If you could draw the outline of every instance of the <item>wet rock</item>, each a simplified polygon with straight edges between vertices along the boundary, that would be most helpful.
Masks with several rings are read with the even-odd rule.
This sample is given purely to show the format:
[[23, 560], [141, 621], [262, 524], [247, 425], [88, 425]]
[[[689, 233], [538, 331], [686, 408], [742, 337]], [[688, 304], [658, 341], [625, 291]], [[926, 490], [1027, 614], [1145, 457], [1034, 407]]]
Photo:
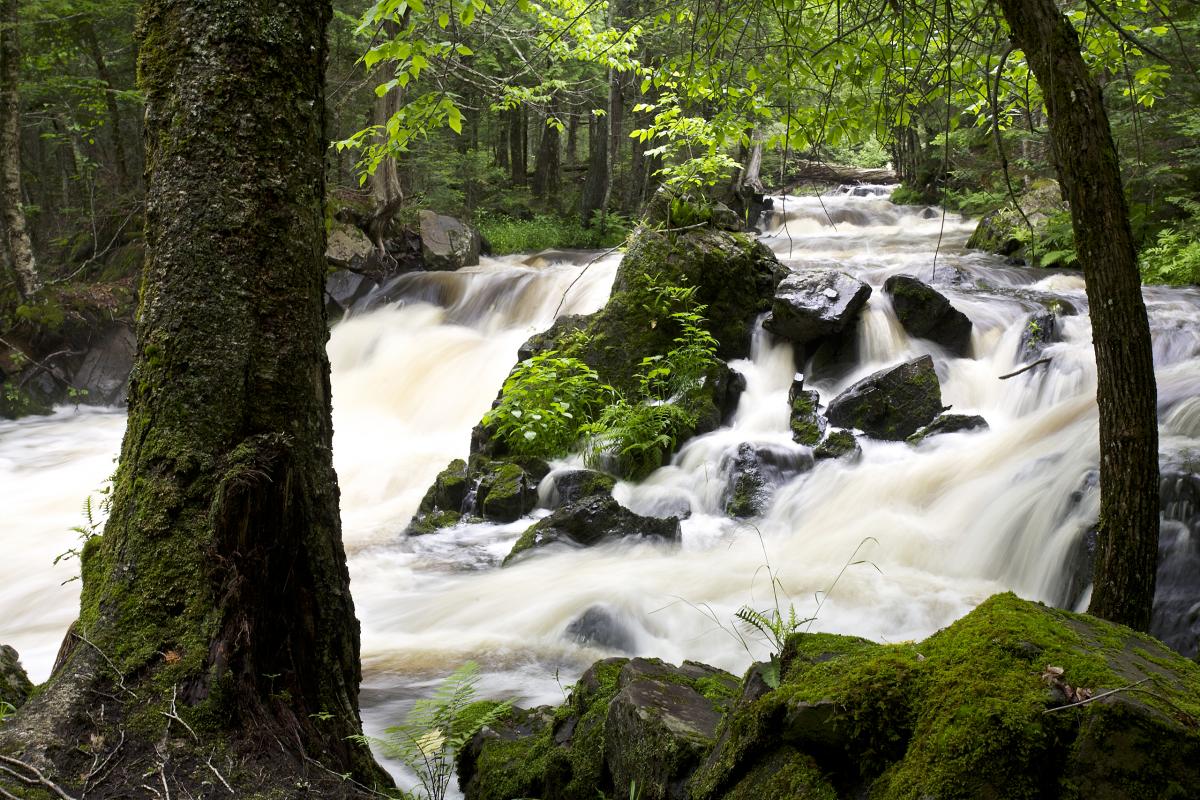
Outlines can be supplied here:
[[1023, 328], [1017, 354], [1017, 363], [1028, 363], [1036, 360], [1041, 357], [1046, 347], [1061, 340], [1061, 327], [1058, 315], [1050, 311], [1032, 314], [1026, 322]]
[[[736, 690], [738, 680], [720, 670], [692, 662], [676, 667], [654, 660], [635, 658], [622, 668], [617, 681], [618, 690], [609, 706], [605, 727], [605, 762], [615, 788], [637, 785], [644, 800], [687, 800], [686, 781], [712, 746], [724, 703]], [[706, 696], [704, 689], [709, 688], [716, 698]]]
[[583, 645], [631, 653], [636, 649], [636, 637], [608, 606], [598, 605], [589, 608], [567, 626], [565, 633], [567, 637]]
[[617, 479], [607, 474], [596, 470], [584, 469], [573, 469], [553, 473], [550, 477], [553, 488], [550, 504], [552, 508], [558, 508], [597, 495], [610, 495]]
[[422, 255], [427, 269], [440, 271], [453, 270], [478, 264], [481, 244], [478, 232], [470, 226], [456, 219], [430, 211], [421, 211], [418, 215], [418, 221]]
[[548, 465], [538, 459], [511, 458], [507, 459], [492, 459], [474, 454], [468, 463], [457, 459], [439, 474], [424, 496], [415, 517], [406, 530], [407, 535], [427, 534], [472, 518], [504, 523], [514, 521], [537, 507], [537, 484], [549, 471]]
[[891, 298], [894, 310], [901, 324], [911, 336], [931, 340], [941, 345], [954, 354], [964, 357], [970, 356], [972, 323], [966, 315], [952, 306], [945, 296], [914, 277], [906, 275], [895, 275], [888, 278], [884, 285], [884, 291]]
[[845, 458], [849, 460], [857, 460], [861, 455], [861, 448], [854, 434], [846, 430], [832, 430], [820, 444], [813, 451], [814, 459], [819, 460]]
[[771, 306], [771, 313], [764, 322], [765, 328], [800, 346], [843, 332], [852, 326], [871, 294], [871, 287], [848, 274], [835, 270], [806, 270], [789, 275], [780, 283]]
[[[1010, 261], [1038, 266], [1044, 252], [1033, 253], [1027, 245], [1028, 241], [1041, 241], [1047, 225], [1052, 217], [1068, 210], [1059, 185], [1055, 180], [1037, 180], [1017, 199], [1025, 216], [1009, 205], [983, 215], [967, 244], [967, 248], [982, 250], [1009, 257]], [[1029, 225], [1033, 226], [1033, 236], [1031, 240]]]
[[1189, 657], [1197, 657], [1200, 641], [1200, 460], [1173, 454], [1163, 457], [1160, 469], [1160, 500], [1162, 512], [1155, 597], [1150, 631], [1177, 651]]
[[14, 709], [22, 706], [29, 697], [34, 687], [20, 663], [17, 651], [9, 645], [0, 645], [0, 703], [6, 703]]
[[330, 266], [338, 270], [361, 269], [374, 253], [376, 249], [372, 241], [363, 231], [353, 224], [338, 222], [329, 232], [327, 239], [326, 259]]
[[917, 444], [934, 435], [976, 430], [986, 430], [989, 426], [986, 420], [980, 415], [941, 414], [932, 422], [919, 430], [906, 440], [911, 444]]
[[789, 390], [790, 424], [793, 441], [811, 447], [815, 446], [821, 441], [827, 427], [827, 421], [820, 413], [819, 393], [814, 390], [804, 390], [804, 376], [797, 374]]
[[767, 444], [758, 445], [748, 442], [739, 444], [732, 457], [728, 455], [721, 461], [720, 472], [728, 476], [723, 505], [727, 514], [734, 517], [745, 518], [760, 515], [766, 508], [775, 489], [797, 474], [812, 468], [814, 459], [805, 452]]
[[718, 202], [713, 206], [711, 223], [716, 229], [732, 232], [738, 232], [745, 229], [742, 218], [732, 209], [723, 203]]
[[673, 517], [665, 518], [643, 517], [623, 507], [612, 496], [596, 495], [563, 507], [537, 522], [524, 532], [503, 562], [508, 566], [520, 553], [561, 541], [578, 546], [592, 546], [629, 537], [642, 537], [668, 542], [678, 542], [681, 536], [679, 520]]
[[831, 401], [826, 414], [831, 424], [841, 427], [858, 429], [874, 438], [897, 441], [903, 440], [934, 420], [943, 410], [939, 382], [932, 358], [928, 355], [879, 371], [857, 382]]
[[124, 325], [115, 325], [101, 335], [88, 350], [79, 366], [70, 374], [69, 383], [91, 403], [103, 405], [114, 405], [124, 402], [136, 347], [136, 337], [132, 329]]
[[330, 274], [326, 280], [325, 293], [327, 311], [331, 319], [339, 319], [377, 288], [377, 282], [364, 274], [342, 269]]

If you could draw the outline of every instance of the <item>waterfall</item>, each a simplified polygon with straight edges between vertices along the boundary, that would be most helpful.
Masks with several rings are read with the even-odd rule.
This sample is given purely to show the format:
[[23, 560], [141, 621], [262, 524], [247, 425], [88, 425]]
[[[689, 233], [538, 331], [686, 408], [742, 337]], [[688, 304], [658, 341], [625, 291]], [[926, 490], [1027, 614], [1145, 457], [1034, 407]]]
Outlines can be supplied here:
[[[1096, 380], [1083, 282], [1077, 274], [1023, 269], [963, 248], [974, 223], [938, 209], [893, 206], [880, 187], [811, 197], [776, 197], [762, 238], [791, 269], [836, 266], [871, 284], [875, 290], [855, 330], [853, 363], [796, 365], [791, 346], [757, 330], [750, 359], [734, 363], [748, 386], [729, 426], [687, 442], [672, 461], [641, 484], [618, 483], [616, 499], [641, 514], [687, 513], [679, 549], [629, 542], [586, 550], [549, 550], [503, 570], [497, 565], [529, 522], [467, 524], [433, 536], [403, 538], [402, 533], [433, 477], [452, 459], [467, 456], [471, 428], [492, 403], [523, 341], [561, 315], [595, 312], [607, 298], [620, 255], [561, 253], [488, 259], [477, 269], [401, 276], [362, 300], [331, 337], [335, 446], [352, 586], [363, 633], [364, 715], [374, 730], [398, 718], [407, 702], [467, 658], [482, 664], [485, 692], [527, 703], [557, 702], [565, 685], [593, 660], [612, 653], [565, 638], [566, 627], [591, 607], [601, 606], [625, 629], [636, 653], [677, 661], [692, 658], [737, 672], [766, 652], [754, 642], [740, 643], [732, 616], [744, 603], [764, 610], [780, 599], [806, 617], [821, 609], [811, 628], [891, 641], [923, 638], [1000, 590], [1064, 606], [1086, 603], [1079, 553], [1098, 510]], [[44, 679], [78, 599], [72, 563], [51, 567], [54, 556], [74, 545], [79, 503], [109, 475], [124, 420], [120, 412], [61, 409], [50, 417], [0, 423], [0, 478], [7, 517], [0, 603], [6, 621], [0, 640], [17, 646], [35, 679]], [[991, 426], [984, 431], [939, 436], [920, 445], [864, 440], [859, 461], [820, 461], [779, 487], [759, 519], [735, 521], [721, 511], [731, 457], [744, 442], [768, 448], [781, 459], [807, 463], [809, 449], [790, 440], [786, 394], [798, 367], [824, 404], [852, 382], [878, 369], [927, 353], [934, 355], [946, 402], [958, 413], [981, 414]], [[1154, 337], [1164, 461], [1179, 465], [1168, 547], [1182, 559], [1196, 559], [1200, 512], [1185, 470], [1200, 471], [1200, 291], [1149, 286], [1145, 291]], [[973, 323], [973, 358], [959, 358], [904, 333], [881, 286], [888, 277], [902, 272], [933, 282]], [[997, 378], [1022, 366], [1018, 351], [1032, 319], [1052, 306], [1076, 313], [1058, 318], [1058, 335], [1042, 351], [1051, 363], [1005, 381]]]

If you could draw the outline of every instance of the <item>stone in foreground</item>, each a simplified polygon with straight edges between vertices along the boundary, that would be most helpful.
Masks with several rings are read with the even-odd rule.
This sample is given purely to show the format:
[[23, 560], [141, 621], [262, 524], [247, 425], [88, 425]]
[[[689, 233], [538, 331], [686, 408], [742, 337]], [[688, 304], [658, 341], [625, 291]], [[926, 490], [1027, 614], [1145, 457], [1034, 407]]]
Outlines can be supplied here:
[[623, 507], [611, 495], [594, 495], [559, 509], [531, 526], [517, 541], [503, 563], [508, 566], [518, 555], [529, 550], [560, 542], [587, 547], [630, 537], [642, 537], [668, 542], [679, 542], [681, 535], [679, 519], [672, 517], [662, 518], [641, 516]]
[[910, 336], [931, 340], [944, 347], [950, 352], [961, 357], [970, 356], [972, 324], [967, 316], [950, 304], [949, 300], [939, 292], [914, 277], [906, 275], [894, 275], [885, 282], [884, 291], [891, 299], [897, 318]]

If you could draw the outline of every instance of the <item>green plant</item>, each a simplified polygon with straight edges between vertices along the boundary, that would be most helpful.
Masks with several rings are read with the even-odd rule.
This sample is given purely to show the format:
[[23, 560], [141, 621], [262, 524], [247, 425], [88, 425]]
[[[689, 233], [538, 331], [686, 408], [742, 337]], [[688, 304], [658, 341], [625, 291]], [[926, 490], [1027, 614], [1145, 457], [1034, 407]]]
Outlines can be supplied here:
[[578, 358], [561, 356], [558, 351], [544, 351], [522, 362], [514, 369], [505, 382], [500, 403], [483, 417], [484, 425], [495, 426], [497, 436], [516, 454], [546, 458], [564, 455], [569, 452], [579, 439], [581, 428], [597, 410], [616, 394], [612, 387], [602, 383], [594, 370]]
[[[60, 562], [80, 558], [83, 550], [89, 542], [102, 535], [104, 523], [111, 509], [112, 497], [112, 477], [98, 490], [99, 500], [95, 502], [93, 494], [85, 498], [82, 508], [84, 522], [69, 529], [78, 534], [80, 544], [67, 550], [55, 557], [53, 564], [57, 566]], [[63, 581], [62, 585], [81, 578], [77, 573]]]
[[387, 756], [398, 759], [415, 772], [420, 783], [419, 795], [429, 800], [443, 800], [454, 772], [454, 756], [479, 729], [495, 722], [510, 710], [511, 702], [476, 702], [479, 668], [474, 662], [467, 662], [450, 675], [435, 691], [432, 697], [417, 701], [403, 723], [386, 729], [384, 738], [357, 737], [361, 741], [378, 746]]
[[1143, 250], [1140, 259], [1140, 268], [1143, 281], [1147, 283], [1177, 285], [1200, 284], [1200, 238], [1183, 230], [1169, 228], [1159, 232], [1156, 244]]
[[0, 701], [0, 723], [5, 721], [16, 712], [16, 708], [12, 703], [5, 701]]
[[695, 425], [695, 418], [681, 406], [673, 402], [630, 402], [623, 398], [605, 407], [598, 420], [584, 426], [581, 431], [587, 438], [585, 460], [592, 468], [603, 468], [615, 459], [614, 471], [632, 480], [643, 479], [663, 464], [685, 430]]

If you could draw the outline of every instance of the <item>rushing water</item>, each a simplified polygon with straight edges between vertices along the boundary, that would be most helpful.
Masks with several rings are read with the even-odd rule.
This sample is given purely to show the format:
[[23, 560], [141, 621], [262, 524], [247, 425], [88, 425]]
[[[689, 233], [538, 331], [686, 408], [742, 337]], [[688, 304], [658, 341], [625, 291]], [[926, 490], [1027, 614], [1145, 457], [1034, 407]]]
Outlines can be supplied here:
[[[363, 627], [364, 715], [372, 731], [400, 718], [407, 704], [465, 659], [481, 663], [484, 691], [526, 703], [553, 702], [588, 662], [612, 653], [579, 645], [563, 633], [588, 608], [603, 606], [625, 629], [637, 653], [677, 661], [688, 657], [737, 671], [765, 651], [754, 641], [745, 650], [731, 621], [739, 606], [773, 607], [772, 574], [781, 601], [816, 619], [811, 629], [847, 632], [890, 642], [925, 637], [999, 590], [1066, 606], [1087, 601], [1069, 567], [1098, 511], [1095, 373], [1082, 279], [1076, 275], [1019, 269], [962, 248], [973, 224], [931, 209], [899, 208], [871, 189], [806, 198], [778, 198], [763, 239], [789, 267], [838, 266], [876, 287], [857, 329], [857, 360], [840, 366], [806, 365], [807, 383], [824, 401], [867, 373], [928, 352], [936, 358], [946, 404], [989, 420], [987, 431], [940, 436], [919, 446], [864, 440], [862, 460], [824, 462], [780, 487], [764, 517], [739, 524], [720, 513], [731, 455], [746, 441], [803, 457], [806, 449], [790, 441], [786, 395], [796, 369], [791, 347], [757, 331], [751, 358], [736, 364], [748, 386], [730, 426], [689, 442], [673, 461], [640, 485], [619, 484], [616, 497], [640, 514], [667, 514], [690, 508], [679, 549], [628, 543], [585, 550], [550, 550], [504, 570], [497, 565], [528, 522], [467, 525], [433, 536], [406, 538], [401, 534], [427, 486], [445, 463], [467, 453], [470, 429], [492, 402], [523, 341], [559, 314], [592, 312], [605, 302], [619, 256], [572, 253], [490, 259], [474, 270], [402, 276], [367, 301], [376, 306], [337, 325], [329, 346], [333, 367], [335, 446], [354, 595]], [[0, 574], [0, 640], [16, 645], [35, 679], [45, 678], [78, 597], [71, 561], [52, 568], [53, 558], [73, 545], [81, 500], [109, 474], [124, 420], [119, 413], [63, 410], [51, 417], [0, 424], [0, 475], [6, 519]], [[1185, 473], [1200, 460], [1200, 292], [1147, 288], [1158, 376], [1163, 458]], [[958, 358], [903, 333], [880, 286], [897, 272], [932, 281], [974, 322], [973, 358]], [[1061, 319], [1061, 339], [1044, 350], [1051, 363], [1002, 382], [998, 377], [1019, 368], [1019, 342], [1032, 316], [1054, 302], [1080, 313]], [[1165, 546], [1182, 565], [1197, 563], [1198, 491], [1184, 474], [1164, 528]], [[1161, 625], [1184, 650], [1193, 645], [1189, 613], [1200, 599], [1184, 594]]]

